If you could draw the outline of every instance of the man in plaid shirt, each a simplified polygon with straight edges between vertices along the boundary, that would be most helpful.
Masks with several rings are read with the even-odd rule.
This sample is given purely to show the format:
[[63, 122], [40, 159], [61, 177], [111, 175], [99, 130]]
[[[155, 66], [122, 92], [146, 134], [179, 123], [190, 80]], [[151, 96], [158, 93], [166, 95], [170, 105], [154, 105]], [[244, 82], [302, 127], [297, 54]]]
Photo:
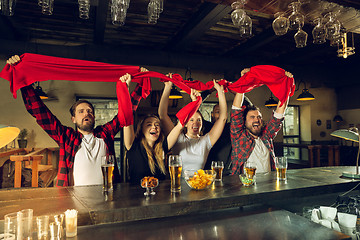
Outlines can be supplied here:
[[[51, 112], [35, 92], [31, 85], [21, 88], [22, 97], [28, 112], [35, 118], [37, 122], [60, 147], [58, 172], [56, 186], [68, 186], [95, 185], [102, 184], [101, 159], [107, 155], [115, 155], [114, 142], [114, 138], [121, 128], [119, 120], [117, 115], [110, 121], [102, 126], [98, 126], [94, 129], [95, 120], [93, 104], [85, 100], [78, 100], [70, 109], [72, 122], [77, 126], [77, 130], [63, 125]], [[131, 95], [131, 101], [133, 105], [133, 110], [135, 111], [139, 103], [141, 96], [141, 88], [138, 86]], [[10, 64], [15, 64], [21, 59], [17, 56], [14, 56], [6, 62]], [[120, 175], [119, 171], [114, 171], [114, 182], [120, 179]], [[119, 163], [115, 162], [115, 169], [118, 169], [117, 164]], [[140, 71], [147, 71], [144, 67]]]
[[[268, 172], [274, 169], [274, 156], [275, 158], [273, 140], [281, 128], [284, 115], [288, 103], [288, 99], [281, 107], [279, 102], [277, 107], [273, 114], [272, 118], [266, 123], [263, 122], [261, 113], [257, 107], [253, 106], [245, 106], [241, 107], [243, 102], [244, 97], [244, 93], [237, 93], [235, 95], [231, 112], [231, 121], [230, 130], [232, 147], [231, 160], [232, 164], [231, 169], [231, 174], [240, 174], [243, 165], [246, 161], [251, 162], [256, 165], [256, 172]], [[251, 69], [245, 69], [240, 73], [243, 75]], [[291, 73], [285, 73], [287, 74], [292, 77]]]

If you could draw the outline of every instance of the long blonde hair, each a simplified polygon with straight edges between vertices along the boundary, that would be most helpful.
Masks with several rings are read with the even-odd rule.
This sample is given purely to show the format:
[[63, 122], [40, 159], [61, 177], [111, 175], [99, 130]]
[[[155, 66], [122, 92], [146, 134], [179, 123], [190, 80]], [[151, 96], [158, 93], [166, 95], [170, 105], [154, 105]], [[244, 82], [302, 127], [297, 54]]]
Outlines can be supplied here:
[[[166, 170], [164, 161], [164, 157], [163, 142], [165, 138], [164, 134], [161, 128], [160, 129], [160, 134], [154, 145], [154, 147], [150, 147], [142, 131], [145, 120], [149, 118], [155, 118], [159, 120], [160, 122], [160, 119], [155, 115], [150, 114], [146, 116], [138, 123], [136, 131], [135, 138], [141, 140], [141, 143], [145, 149], [148, 157], [148, 162], [150, 170], [151, 170], [152, 174], [155, 174], [155, 160], [163, 174], [166, 174]], [[154, 157], [155, 155], [155, 159], [154, 161]]]

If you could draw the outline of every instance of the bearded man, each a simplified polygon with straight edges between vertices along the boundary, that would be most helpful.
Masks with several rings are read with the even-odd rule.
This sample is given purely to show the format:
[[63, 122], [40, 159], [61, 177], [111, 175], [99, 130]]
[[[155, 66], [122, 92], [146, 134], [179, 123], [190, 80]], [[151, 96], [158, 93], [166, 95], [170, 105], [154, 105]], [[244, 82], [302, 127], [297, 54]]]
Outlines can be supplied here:
[[[241, 174], [243, 165], [247, 161], [255, 164], [257, 173], [262, 173], [269, 172], [275, 167], [274, 158], [275, 158], [273, 140], [282, 126], [282, 123], [289, 98], [281, 105], [280, 100], [273, 114], [272, 118], [266, 123], [264, 123], [260, 110], [255, 105], [245, 106], [241, 107], [244, 100], [244, 93], [236, 93], [233, 103], [231, 114], [230, 132], [232, 148], [231, 157], [231, 174]], [[242, 76], [251, 69], [245, 69], [241, 73]], [[291, 73], [286, 72], [286, 75], [293, 77]]]
[[[76, 125], [76, 129], [62, 125], [61, 123], [51, 112], [36, 93], [32, 85], [21, 88], [22, 97], [27, 111], [35, 118], [37, 122], [59, 146], [59, 157], [58, 172], [56, 186], [67, 186], [102, 185], [103, 181], [101, 166], [101, 162], [103, 158], [109, 155], [115, 155], [114, 142], [115, 135], [120, 131], [121, 125], [117, 115], [112, 120], [105, 124], [94, 128], [95, 124], [95, 114], [93, 105], [89, 102], [85, 100], [80, 100], [74, 103], [70, 110], [72, 122]], [[114, 182], [119, 182], [120, 178], [119, 163], [115, 160], [114, 175]], [[14, 65], [20, 62], [20, 57], [16, 55], [7, 60], [8, 64]], [[132, 99], [133, 109], [140, 102]], [[144, 68], [139, 68], [139, 72], [148, 71]], [[131, 82], [126, 82], [127, 87]]]

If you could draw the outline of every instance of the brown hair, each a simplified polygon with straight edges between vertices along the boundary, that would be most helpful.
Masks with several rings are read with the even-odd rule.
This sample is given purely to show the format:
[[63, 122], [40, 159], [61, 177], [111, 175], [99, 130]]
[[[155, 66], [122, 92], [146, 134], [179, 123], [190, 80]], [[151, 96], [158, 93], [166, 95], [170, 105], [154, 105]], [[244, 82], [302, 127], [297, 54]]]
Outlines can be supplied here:
[[83, 103], [87, 103], [89, 105], [93, 112], [93, 114], [95, 114], [94, 109], [94, 107], [89, 101], [85, 100], [79, 100], [77, 101], [73, 104], [69, 110], [71, 114], [72, 117], [76, 116], [75, 115], [75, 111], [77, 106]]
[[248, 105], [244, 110], [244, 115], [243, 113], [244, 120], [243, 118], [244, 122], [245, 124], [246, 122], [246, 118], [249, 111], [259, 111], [260, 113], [260, 110], [257, 106], [253, 105]]
[[[135, 138], [141, 140], [141, 142], [145, 149], [148, 157], [148, 161], [149, 167], [152, 173], [155, 174], [155, 161], [163, 174], [166, 174], [164, 159], [163, 140], [164, 142], [165, 137], [163, 132], [161, 128], [159, 137], [156, 141], [153, 148], [149, 146], [142, 131], [143, 125], [146, 119], [151, 118], [155, 118], [159, 120], [160, 121], [159, 117], [155, 116], [157, 115], [150, 114], [146, 116], [138, 123], [135, 135]], [[154, 159], [155, 156], [155, 160]]]

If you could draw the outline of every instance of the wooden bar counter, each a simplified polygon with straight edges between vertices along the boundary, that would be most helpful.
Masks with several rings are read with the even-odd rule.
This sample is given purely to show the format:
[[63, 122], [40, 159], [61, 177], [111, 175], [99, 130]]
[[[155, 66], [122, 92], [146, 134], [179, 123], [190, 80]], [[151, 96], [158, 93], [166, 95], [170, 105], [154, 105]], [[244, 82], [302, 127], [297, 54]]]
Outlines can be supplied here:
[[184, 215], [214, 210], [245, 206], [252, 204], [267, 204], [273, 201], [339, 192], [344, 192], [352, 188], [360, 182], [339, 177], [343, 171], [355, 172], [355, 167], [321, 167], [312, 168], [288, 170], [286, 182], [276, 182], [276, 173], [272, 172], [268, 174], [257, 174], [257, 184], [251, 187], [243, 187], [238, 176], [225, 176], [222, 184], [217, 183], [210, 189], [198, 191], [191, 189], [182, 181], [182, 192], [176, 194], [170, 193], [170, 184], [168, 180], [160, 182], [159, 186], [155, 189], [156, 195], [146, 198], [143, 194], [145, 190], [138, 185], [132, 186], [126, 183], [117, 185], [112, 193], [105, 195], [102, 190], [102, 186], [70, 187], [58, 188], [41, 188], [0, 190], [0, 220], [5, 214], [28, 208], [34, 209], [34, 216], [46, 214], [54, 214], [63, 212], [68, 209], [77, 209], [79, 213], [79, 226], [126, 222]]

